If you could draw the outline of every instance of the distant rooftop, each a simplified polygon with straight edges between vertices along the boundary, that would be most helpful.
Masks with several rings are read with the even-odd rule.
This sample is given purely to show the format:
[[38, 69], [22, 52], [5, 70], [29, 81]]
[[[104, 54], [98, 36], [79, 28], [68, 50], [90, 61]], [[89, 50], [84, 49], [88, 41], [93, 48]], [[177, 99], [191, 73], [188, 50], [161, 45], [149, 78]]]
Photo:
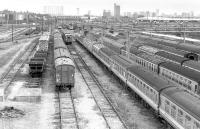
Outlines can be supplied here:
[[139, 20], [150, 20], [163, 21], [200, 21], [200, 18], [178, 18], [164, 17], [142, 17], [140, 18], [136, 18]]

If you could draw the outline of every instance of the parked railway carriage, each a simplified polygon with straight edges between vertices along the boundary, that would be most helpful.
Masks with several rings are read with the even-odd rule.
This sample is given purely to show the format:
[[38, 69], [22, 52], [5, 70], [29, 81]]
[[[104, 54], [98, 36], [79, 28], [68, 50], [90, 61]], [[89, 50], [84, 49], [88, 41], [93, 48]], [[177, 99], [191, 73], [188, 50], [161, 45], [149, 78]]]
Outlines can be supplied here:
[[[155, 56], [151, 56], [147, 54], [143, 53], [139, 53], [138, 54], [137, 49], [135, 53], [133, 51], [129, 56], [129, 58], [137, 63], [142, 66], [148, 69], [149, 70], [159, 74], [161, 64], [164, 62], [170, 61], [174, 63], [177, 63], [178, 67], [182, 70], [182, 72], [174, 71], [174, 73], [181, 75], [179, 76], [184, 76], [183, 72], [185, 71], [189, 71], [194, 74], [198, 74], [198, 73], [200, 70], [200, 66], [197, 62], [191, 61], [193, 63], [190, 63], [190, 60], [186, 58], [181, 57], [173, 55], [163, 51], [160, 51], [155, 54], [162, 58], [160, 58], [160, 59]], [[187, 83], [181, 84], [183, 83], [177, 83], [177, 79], [175, 80], [173, 76], [172, 78], [170, 74], [169, 76], [170, 77], [166, 78], [180, 85], [185, 87], [190, 92], [194, 92], [192, 93], [197, 94], [197, 93], [193, 88], [193, 90], [183, 85], [188, 85]], [[127, 53], [123, 51], [121, 53], [125, 54]], [[187, 77], [189, 76], [184, 77], [187, 78], [190, 80], [191, 79]], [[170, 68], [167, 70], [172, 71]], [[161, 73], [160, 76], [163, 76]], [[186, 73], [188, 72], [185, 72]]]
[[104, 45], [108, 47], [117, 53], [120, 53], [123, 48], [125, 48], [125, 46], [114, 41], [105, 37], [103, 37], [102, 40]]
[[[141, 59], [143, 58], [138, 58], [140, 54], [139, 55], [139, 50], [135, 49], [137, 48], [131, 47], [130, 51], [131, 53], [131, 57], [129, 57], [129, 58], [137, 62], [140, 62], [140, 60], [144, 60], [141, 62], [145, 62], [145, 59], [148, 63], [150, 59], [153, 64], [154, 62], [156, 63], [152, 65], [157, 65], [157, 64], [156, 60], [170, 61], [171, 62], [176, 63], [184, 67], [186, 67], [190, 69], [194, 70], [198, 72], [200, 72], [200, 66], [198, 62], [194, 61], [184, 57], [179, 56], [181, 55], [176, 55], [169, 52], [163, 51], [162, 50], [155, 53], [156, 56], [154, 56], [147, 58]], [[125, 57], [128, 57], [127, 54], [127, 52], [123, 50], [121, 52], [122, 56], [123, 54], [127, 56]], [[153, 59], [153, 57], [156, 57], [157, 55], [160, 59]], [[135, 60], [138, 59], [139, 61]], [[146, 54], [147, 56], [149, 55], [147, 54]]]
[[50, 33], [45, 33], [47, 34], [42, 35], [39, 40], [39, 44], [38, 45], [36, 51], [33, 56], [33, 58], [32, 56], [29, 62], [29, 72], [32, 77], [37, 76], [35, 77], [39, 77], [43, 75], [42, 74], [44, 70], [46, 62], [46, 60], [48, 53], [48, 49], [49, 41]]
[[159, 97], [159, 91], [160, 91], [165, 88], [173, 86], [174, 85], [170, 85], [167, 81], [160, 78], [158, 76], [154, 75], [150, 72], [144, 70], [140, 67], [138, 66], [133, 66], [128, 68], [127, 79], [128, 79], [127, 83], [130, 87], [131, 88], [147, 102], [151, 107], [157, 111], [158, 111]]
[[174, 127], [178, 129], [200, 129], [200, 103], [199, 98], [197, 98], [190, 94], [186, 91], [182, 89], [176, 87], [172, 87], [162, 91], [160, 97], [160, 105], [159, 112], [161, 116], [165, 119]]
[[44, 71], [44, 67], [45, 61], [43, 58], [31, 58], [29, 62], [29, 72], [32, 77], [37, 76], [37, 77], [42, 75], [43, 71]]
[[[163, 46], [159, 44], [147, 43], [145, 45], [139, 44], [137, 49], [133, 46], [131, 46], [130, 51], [131, 53], [129, 58], [132, 60], [136, 61], [138, 62], [142, 65], [143, 64], [147, 58], [144, 59], [143, 63], [140, 63], [140, 57], [139, 61], [135, 60], [139, 58], [138, 57], [137, 55], [140, 55], [138, 51], [139, 51], [138, 49], [145, 47], [145, 51], [152, 54], [155, 52], [156, 52], [155, 54], [159, 57], [161, 57], [160, 61], [161, 60], [163, 59], [167, 61], [170, 61], [174, 63], [177, 63], [185, 67], [196, 70], [196, 71], [200, 71], [200, 67], [198, 67], [198, 62], [195, 63], [195, 62], [190, 63], [188, 57], [187, 57], [189, 53], [164, 46]], [[116, 47], [118, 50], [122, 50], [121, 51], [120, 53], [125, 56], [128, 57], [124, 47], [121, 48], [120, 46], [113, 43], [108, 42], [106, 42], [111, 44], [109, 46], [111, 49]], [[154, 67], [158, 64], [156, 60], [160, 60], [159, 59], [156, 58], [154, 62], [154, 60], [155, 59], [151, 58], [152, 59], [152, 63], [148, 63], [146, 64], [151, 64], [149, 68], [149, 70], [153, 70], [152, 69], [156, 71], [155, 69], [160, 69]], [[152, 48], [155, 48], [155, 50], [149, 49], [148, 48], [149, 44]], [[161, 50], [159, 52], [157, 48], [154, 47], [159, 46]], [[145, 62], [149, 62], [149, 60], [148, 60]], [[106, 46], [108, 46], [107, 44]], [[153, 63], [155, 62], [155, 64]], [[148, 49], [148, 52], [147, 51]]]
[[183, 64], [183, 66], [196, 71], [199, 72], [200, 72], [200, 63], [192, 60], [188, 60], [188, 61], [183, 62], [182, 66]]
[[[123, 61], [112, 58], [114, 56], [111, 52], [110, 54], [108, 48], [104, 47], [105, 48], [101, 48], [99, 53], [103, 53], [102, 55], [97, 57], [98, 58], [102, 58], [102, 60], [112, 60], [108, 62], [105, 61], [101, 63], [108, 64], [115, 67], [116, 73], [115, 71], [116, 76], [120, 77], [121, 76], [126, 84], [130, 87], [148, 103], [154, 109], [160, 114], [160, 116], [170, 123], [172, 126], [178, 129], [200, 129], [200, 103], [199, 99], [190, 94], [186, 91], [181, 89], [177, 90], [177, 86], [173, 85], [169, 82], [160, 78], [159, 76], [154, 75], [138, 66], [130, 66]], [[104, 50], [108, 50], [106, 53], [101, 51]], [[103, 54], [107, 56], [102, 56]], [[111, 63], [115, 63], [114, 65]]]
[[159, 69], [160, 67], [159, 75], [167, 78], [180, 85], [186, 89], [190, 92], [194, 93], [195, 94], [200, 95], [200, 73], [190, 69], [185, 68], [173, 63], [167, 62], [163, 62], [165, 63], [161, 63]]
[[83, 44], [91, 53], [92, 51], [93, 44], [98, 44], [98, 42], [90, 40], [91, 39], [85, 38], [83, 40]]
[[73, 41], [73, 38], [71, 33], [65, 33], [65, 38], [66, 36], [65, 40], [66, 38], [66, 45], [71, 45]]
[[92, 50], [93, 54], [95, 54], [97, 57], [99, 55], [101, 48], [102, 48], [106, 47], [102, 44], [100, 42], [99, 44], [95, 44], [92, 46]]
[[56, 85], [57, 87], [68, 88], [74, 87], [74, 80], [75, 66], [72, 59], [71, 60], [71, 56], [67, 48], [56, 48], [58, 49], [54, 49], [54, 55], [55, 67], [56, 73], [55, 71], [56, 78], [55, 76], [56, 80]]
[[182, 57], [186, 57], [188, 54], [188, 52], [183, 51], [175, 49], [175, 48], [162, 45], [158, 44], [150, 43], [145, 44], [152, 47], [153, 47], [166, 52], [176, 55]]
[[135, 65], [137, 64], [134, 64], [128, 60], [123, 57], [124, 56], [118, 55], [114, 55], [110, 57], [112, 60], [112, 70], [115, 74], [119, 74], [118, 76], [121, 80], [125, 81], [126, 78], [127, 68], [131, 66]]
[[67, 88], [71, 89], [69, 88], [74, 87], [74, 78], [75, 70], [75, 66], [72, 59], [65, 57], [57, 57], [59, 58], [55, 59], [55, 67], [56, 73], [55, 71], [56, 79], [56, 86], [59, 87], [63, 88]]
[[72, 61], [70, 53], [69, 51], [65, 45], [60, 34], [59, 33], [55, 33], [54, 38], [54, 54], [55, 70], [56, 86], [60, 88], [60, 87], [65, 88], [69, 88], [74, 87], [74, 82], [75, 66], [73, 60]]
[[160, 51], [154, 54], [167, 61], [168, 61], [179, 64], [180, 65], [181, 65], [186, 61], [190, 60], [190, 59], [182, 57], [172, 54], [169, 53], [164, 51]]
[[48, 32], [45, 33], [40, 37], [39, 42], [41, 43], [45, 42], [44, 43], [48, 42], [50, 37], [50, 33]]
[[166, 46], [169, 46], [177, 49], [180, 50], [181, 50], [189, 53], [186, 55], [187, 58], [198, 61], [199, 59], [200, 52], [198, 48], [191, 47], [187, 45], [177, 44], [173, 44], [165, 42], [160, 42], [158, 43]]
[[139, 50], [147, 53], [153, 55], [159, 51], [157, 48], [152, 47], [144, 45], [142, 46], [141, 46], [137, 49]]
[[57, 48], [59, 49], [54, 49], [54, 60], [56, 60], [58, 58], [63, 57], [70, 58], [71, 60], [71, 55], [68, 49], [66, 48]]
[[[176, 87], [178, 86], [171, 85], [168, 81], [164, 80], [161, 79], [152, 74], [152, 73], [145, 71], [142, 70], [141, 67], [136, 66], [128, 67], [128, 68], [127, 76], [124, 75], [123, 68], [127, 68], [125, 65], [124, 66], [120, 65], [119, 64], [121, 64], [121, 61], [119, 61], [119, 63], [114, 62], [116, 63], [114, 64], [118, 64], [118, 66], [118, 70], [117, 68], [118, 73], [116, 73], [117, 76], [121, 75], [123, 77], [127, 77], [128, 81], [127, 82], [130, 87], [135, 91], [153, 108], [161, 113], [160, 115], [164, 118], [172, 125], [175, 127], [179, 128], [180, 126], [180, 124], [176, 122], [175, 123], [176, 119], [174, 118], [173, 117], [169, 119], [169, 118], [163, 110], [159, 108], [160, 104], [160, 99], [159, 95], [166, 89]], [[183, 108], [188, 104], [184, 102], [184, 97], [176, 93], [180, 98], [178, 99], [182, 99], [182, 103], [178, 101], [175, 102], [177, 102], [175, 106], [180, 106], [182, 104], [183, 109], [182, 112], [187, 112], [188, 109], [192, 109], [192, 106], [191, 106], [187, 108]], [[190, 129], [192, 127], [198, 129], [199, 127], [199, 121], [200, 120], [195, 120], [195, 122], [192, 126], [192, 122], [191, 125], [186, 122], [182, 125], [184, 125], [186, 129]], [[190, 101], [197, 100], [199, 104], [200, 102], [198, 99], [191, 95], [187, 92], [183, 90], [182, 90], [187, 97]], [[182, 116], [184, 121], [193, 117], [189, 113], [186, 117]], [[173, 111], [174, 107], [174, 106], [172, 106], [173, 108], [168, 112], [172, 111], [171, 112], [172, 117], [174, 114]], [[190, 111], [197, 112], [200, 110], [198, 108], [198, 110], [195, 109]], [[200, 114], [196, 117], [199, 119], [200, 117], [199, 118]], [[194, 103], [190, 105], [194, 105], [197, 103]], [[190, 125], [191, 127], [189, 127], [187, 126]], [[174, 98], [172, 99], [176, 99], [178, 98]], [[170, 97], [172, 96], [167, 96]], [[195, 113], [190, 113], [193, 114]], [[123, 63], [124, 64], [124, 60]]]
[[62, 34], [57, 33], [55, 34], [54, 35], [54, 49], [61, 48], [66, 48], [66, 46], [63, 41], [61, 35]]
[[140, 53], [136, 55], [135, 58], [136, 58], [135, 62], [142, 66], [150, 71], [157, 73], [158, 73], [159, 69], [159, 67], [158, 67], [160, 63], [164, 62], [165, 61], [161, 59], [156, 56], [152, 55], [149, 55], [145, 53]]
[[75, 39], [77, 42], [82, 44], [84, 37], [82, 36], [75, 36]]
[[110, 59], [111, 56], [118, 55], [118, 54], [114, 52], [110, 49], [106, 47], [104, 47], [100, 49], [99, 55], [99, 59], [104, 61], [103, 62], [111, 71], [112, 64], [113, 62], [111, 57]]
[[[176, 55], [188, 58], [192, 60], [198, 61], [200, 56], [200, 53], [199, 48], [196, 47], [199, 47], [191, 44], [185, 43], [178, 44], [177, 42], [171, 41], [160, 41], [160, 39], [158, 39], [154, 38], [154, 39], [147, 37], [148, 38], [141, 38], [139, 39], [145, 42], [142, 44], [145, 44], [152, 47], [157, 48], [161, 50], [163, 50], [167, 52], [169, 52]], [[147, 41], [153, 42], [155, 43], [150, 43]]]

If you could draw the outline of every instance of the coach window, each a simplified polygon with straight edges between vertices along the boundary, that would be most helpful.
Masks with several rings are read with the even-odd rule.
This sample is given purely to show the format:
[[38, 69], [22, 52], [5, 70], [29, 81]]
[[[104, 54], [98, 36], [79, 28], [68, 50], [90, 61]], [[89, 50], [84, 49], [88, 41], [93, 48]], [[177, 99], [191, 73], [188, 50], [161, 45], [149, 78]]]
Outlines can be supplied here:
[[176, 119], [176, 107], [177, 106], [173, 105], [171, 107], [171, 116]]
[[193, 129], [200, 129], [200, 124], [198, 122], [194, 121]]
[[183, 125], [183, 114], [182, 110], [178, 109], [177, 120], [179, 123]]
[[192, 124], [191, 123], [191, 117], [190, 117], [187, 115], [186, 114], [185, 121], [185, 125], [186, 129], [191, 129]]
[[137, 84], [139, 87], [139, 79], [137, 79]]
[[136, 77], [135, 85], [136, 84], [137, 87], [138, 85], [138, 81], [139, 81]]
[[129, 73], [129, 79], [128, 77], [129, 81], [134, 82], [134, 77], [132, 76], [133, 75]]
[[150, 90], [150, 96], [152, 100], [154, 100], [153, 96], [154, 96], [153, 90], [151, 88]]
[[181, 79], [180, 81], [179, 79], [179, 84], [182, 85]]
[[124, 69], [123, 74], [125, 78], [126, 74], [125, 70]]
[[173, 73], [171, 71], [170, 74], [169, 78], [173, 80]]
[[142, 87], [142, 81], [140, 81], [140, 87]]
[[146, 62], [144, 62], [144, 67], [146, 67]]
[[197, 92], [197, 85], [195, 85], [195, 92]]
[[138, 78], [138, 83], [137, 84], [139, 88], [140, 86], [140, 80]]
[[146, 91], [145, 90], [146, 85], [144, 83], [142, 89], [141, 87], [142, 91]]
[[157, 93], [155, 91], [155, 102], [159, 101], [158, 100]]
[[137, 79], [136, 76], [132, 75], [136, 83]]
[[130, 79], [132, 76], [129, 72], [128, 75]]
[[178, 75], [177, 77], [176, 73], [174, 77], [176, 82], [178, 83]]
[[173, 81], [174, 79], [174, 73], [171, 73], [171, 77]]
[[136, 84], [136, 80], [132, 74], [131, 75], [130, 81], [135, 85]]
[[150, 86], [147, 86], [147, 93], [146, 91], [147, 96], [151, 96], [150, 95], [149, 92], [150, 94], [149, 87]]
[[137, 79], [138, 78], [134, 77], [134, 82], [135, 86], [137, 86], [138, 87], [137, 83]]
[[169, 115], [170, 111], [170, 102], [166, 100], [165, 101], [165, 110]]

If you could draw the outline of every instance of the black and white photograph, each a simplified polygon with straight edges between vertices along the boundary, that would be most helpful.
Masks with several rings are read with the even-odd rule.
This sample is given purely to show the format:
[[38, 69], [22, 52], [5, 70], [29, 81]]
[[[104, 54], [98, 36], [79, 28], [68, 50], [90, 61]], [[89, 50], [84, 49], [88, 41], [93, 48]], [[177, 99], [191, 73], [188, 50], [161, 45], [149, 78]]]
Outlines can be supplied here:
[[1, 0], [0, 5], [0, 129], [200, 129], [200, 0]]

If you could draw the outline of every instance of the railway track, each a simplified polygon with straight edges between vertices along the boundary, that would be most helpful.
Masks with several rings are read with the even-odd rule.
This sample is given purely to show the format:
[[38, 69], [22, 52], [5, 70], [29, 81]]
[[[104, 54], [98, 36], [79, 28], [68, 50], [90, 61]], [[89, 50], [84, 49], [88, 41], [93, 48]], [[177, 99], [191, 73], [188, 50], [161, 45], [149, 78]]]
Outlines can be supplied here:
[[75, 110], [74, 101], [73, 102], [72, 91], [70, 90], [65, 92], [58, 91], [58, 97], [59, 105], [59, 109], [60, 125], [60, 129], [79, 129], [77, 118]]
[[93, 97], [96, 104], [101, 112], [101, 114], [103, 117], [109, 129], [128, 129], [128, 128], [120, 116], [115, 108], [112, 103], [105, 94], [103, 90], [102, 85], [94, 75], [90, 69], [82, 58], [80, 54], [76, 51], [75, 47], [72, 45], [73, 46], [68, 46], [68, 48], [71, 54], [74, 58], [74, 61], [85, 82]]
[[[20, 40], [28, 38], [32, 38], [40, 36], [38, 35], [32, 35], [29, 37], [30, 36], [20, 35], [16, 35], [18, 36], [14, 36], [13, 39], [14, 40]], [[12, 40], [11, 36], [10, 38], [9, 38], [5, 40], [0, 40], [0, 43], [11, 42]]]
[[[57, 129], [79, 129], [78, 120], [75, 110], [75, 107], [74, 102], [72, 89], [70, 90], [65, 90], [61, 91], [60, 89], [56, 89], [56, 102], [57, 100], [56, 108], [57, 112], [56, 119], [60, 123], [56, 124]], [[50, 59], [47, 59], [49, 66], [55, 63], [54, 60], [54, 43], [53, 43], [49, 45], [50, 50], [51, 50], [48, 57]], [[52, 79], [55, 80], [55, 78]], [[52, 60], [53, 58], [53, 62]]]
[[[15, 81], [20, 80], [17, 76], [17, 74], [21, 71], [19, 70], [23, 67], [27, 60], [30, 55], [32, 55], [35, 50], [38, 43], [34, 43], [26, 49], [29, 49], [26, 51], [21, 52], [19, 55], [14, 61], [11, 65], [9, 69], [4, 73], [0, 80], [1, 84], [5, 84], [3, 85], [4, 92], [4, 96], [5, 98], [3, 99], [6, 99], [8, 93], [7, 89], [8, 91], [9, 86], [15, 82]], [[25, 81], [26, 79], [28, 84], [25, 84], [28, 86], [29, 84], [33, 84], [33, 81], [29, 81], [30, 79], [27, 80], [25, 77]]]

